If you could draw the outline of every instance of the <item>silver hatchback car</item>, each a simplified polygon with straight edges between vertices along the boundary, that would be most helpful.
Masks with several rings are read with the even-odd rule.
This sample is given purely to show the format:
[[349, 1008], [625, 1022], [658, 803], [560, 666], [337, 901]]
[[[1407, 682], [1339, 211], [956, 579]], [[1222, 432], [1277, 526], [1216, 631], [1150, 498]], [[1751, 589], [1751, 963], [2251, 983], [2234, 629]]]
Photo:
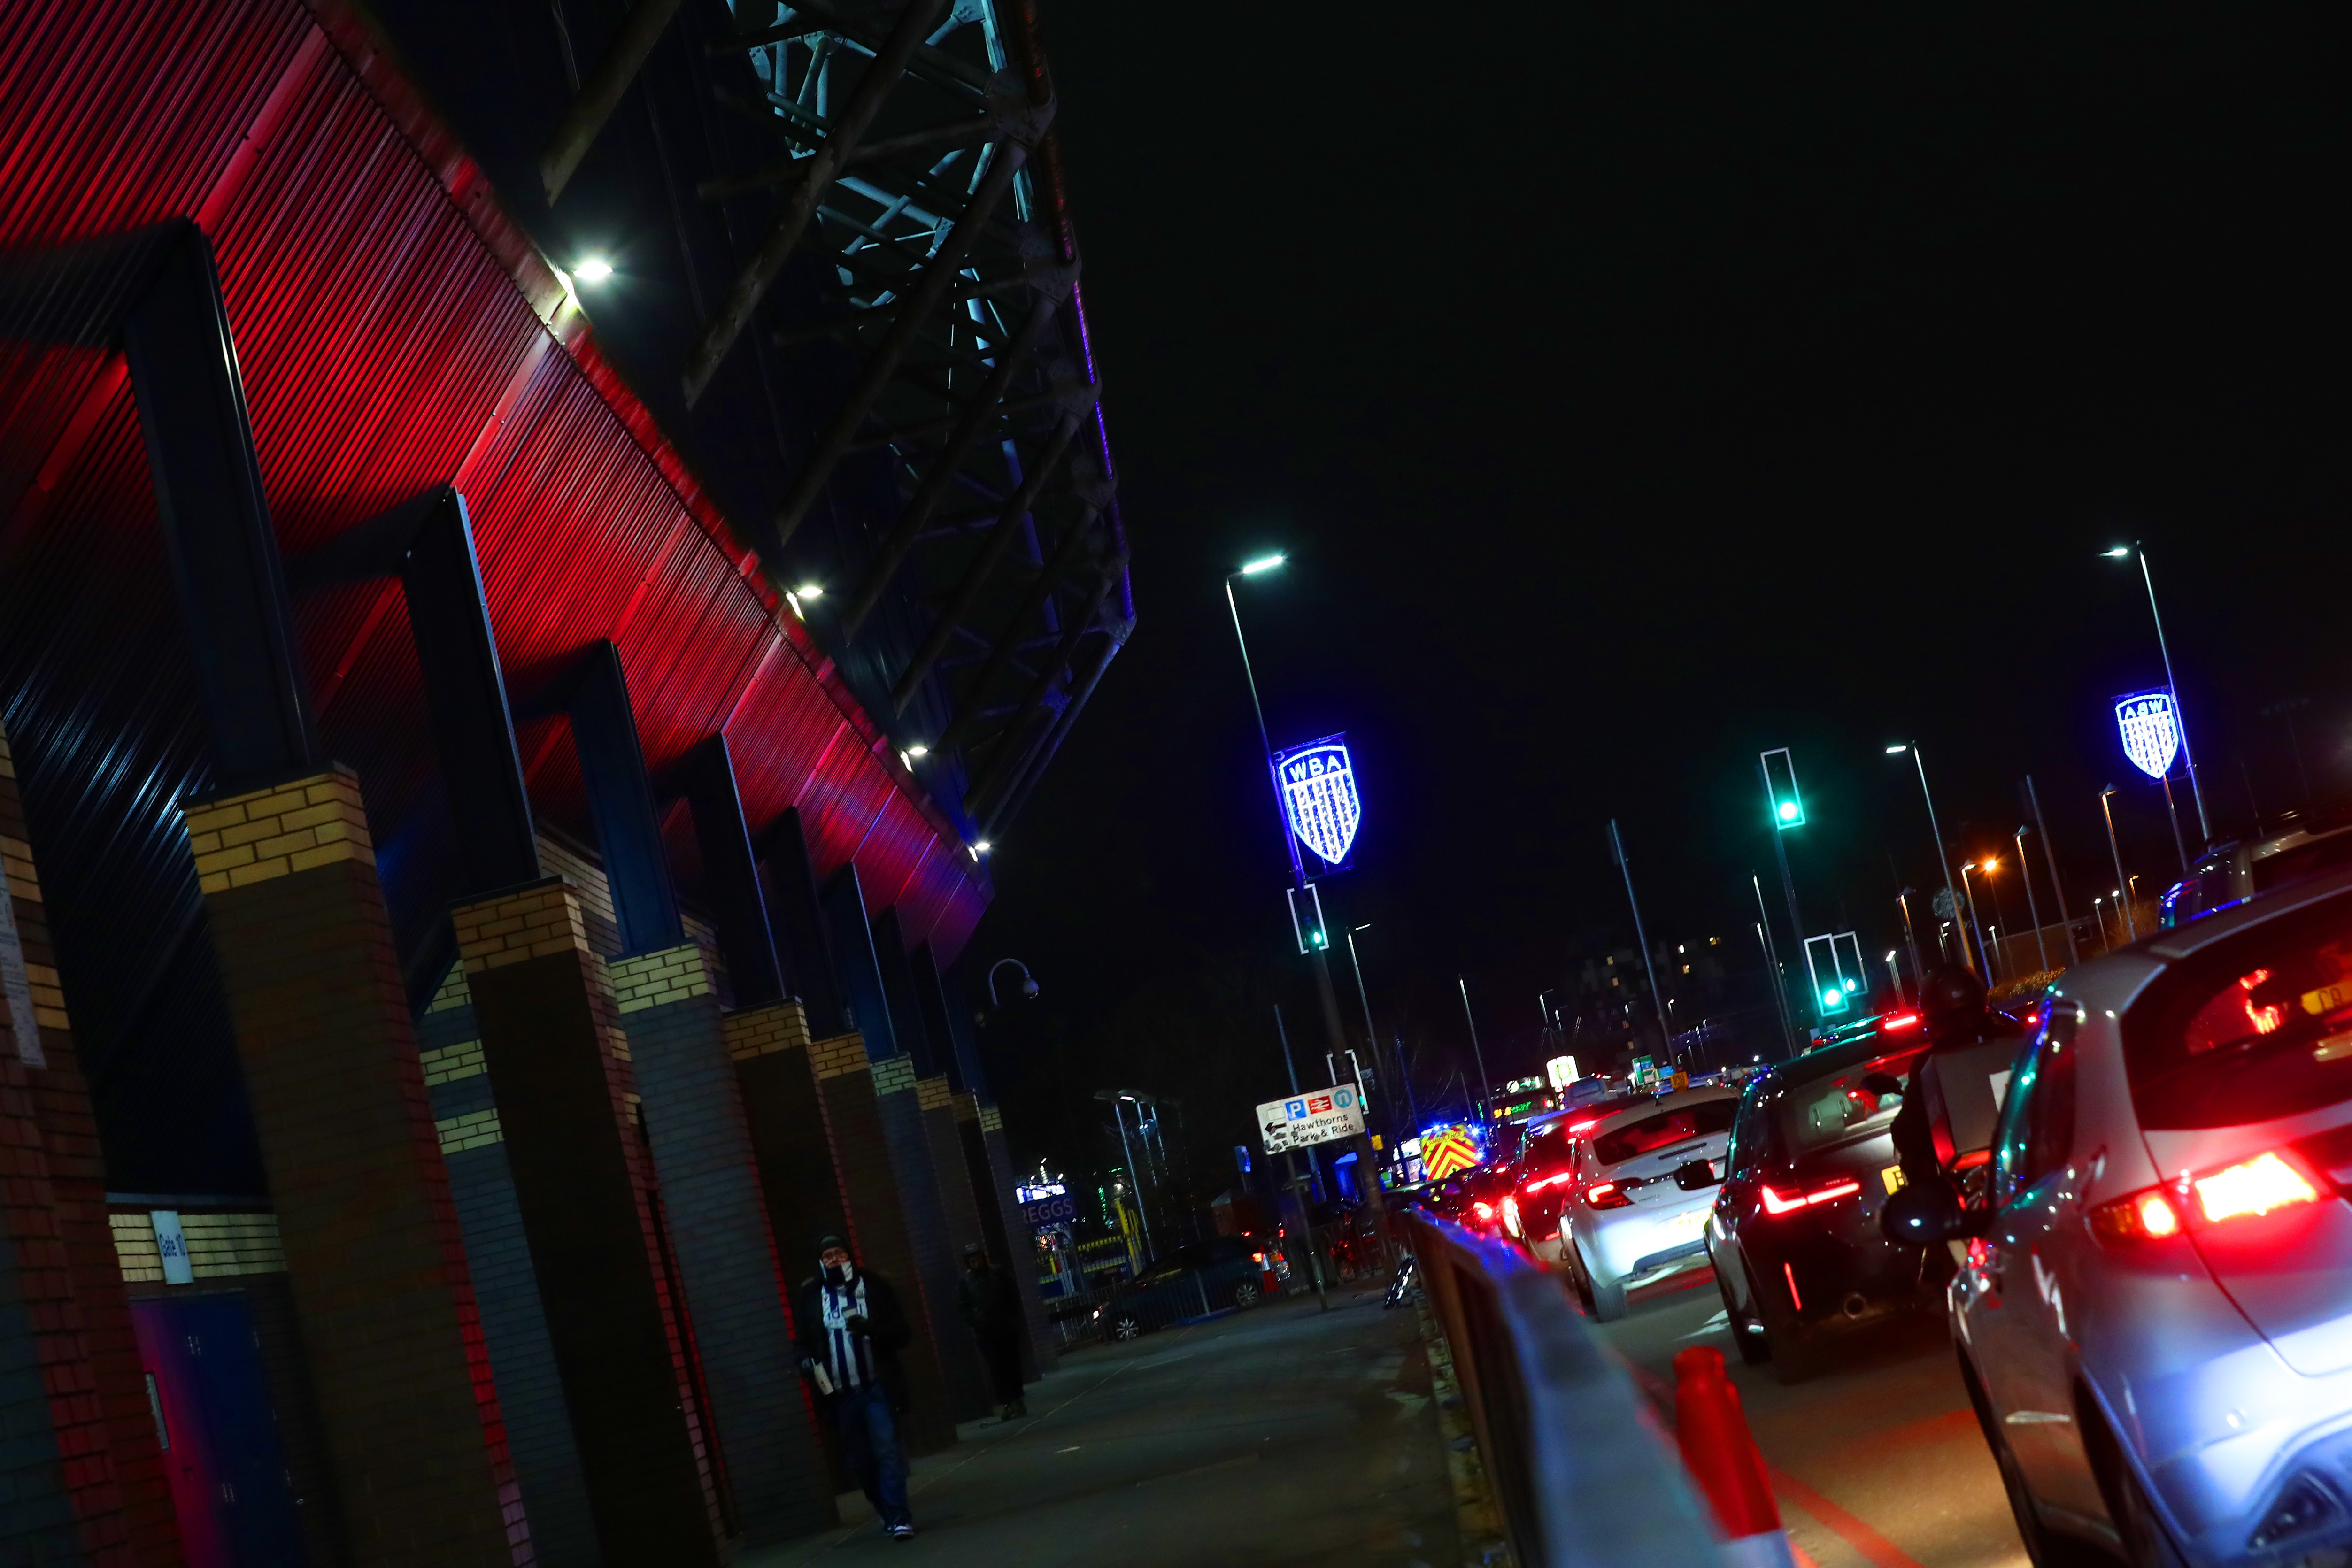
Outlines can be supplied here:
[[2333, 873], [2173, 929], [2067, 976], [2039, 1031], [2021, 1051], [2001, 1106], [1988, 1211], [1920, 1215], [1912, 1234], [1969, 1241], [1948, 1297], [1963, 1375], [2034, 1562], [2066, 1563], [2093, 1540], [2140, 1564], [2331, 1568], [2352, 1562], [2352, 875]]
[[1706, 1223], [1716, 1196], [1713, 1186], [1685, 1190], [1674, 1178], [1679, 1166], [1707, 1161], [1719, 1179], [1741, 1092], [1734, 1088], [1703, 1088], [1673, 1092], [1608, 1116], [1580, 1136], [1569, 1197], [1559, 1217], [1559, 1260], [1590, 1313], [1603, 1322], [1624, 1315], [1626, 1290], [1689, 1268], [1706, 1268]]

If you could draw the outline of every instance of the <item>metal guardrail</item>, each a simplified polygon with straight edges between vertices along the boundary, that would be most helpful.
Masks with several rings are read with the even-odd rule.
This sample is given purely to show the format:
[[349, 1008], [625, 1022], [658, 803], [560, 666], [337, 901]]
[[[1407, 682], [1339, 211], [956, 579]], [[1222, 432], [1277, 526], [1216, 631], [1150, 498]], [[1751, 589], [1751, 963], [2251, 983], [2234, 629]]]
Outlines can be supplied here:
[[1397, 1222], [1415, 1254], [1424, 1291], [1451, 1349], [1474, 1433], [1518, 1568], [1721, 1568], [1725, 1557], [1677, 1450], [1618, 1363], [1597, 1343], [1556, 1281], [1511, 1247], [1481, 1239], [1418, 1208], [1400, 1214]]

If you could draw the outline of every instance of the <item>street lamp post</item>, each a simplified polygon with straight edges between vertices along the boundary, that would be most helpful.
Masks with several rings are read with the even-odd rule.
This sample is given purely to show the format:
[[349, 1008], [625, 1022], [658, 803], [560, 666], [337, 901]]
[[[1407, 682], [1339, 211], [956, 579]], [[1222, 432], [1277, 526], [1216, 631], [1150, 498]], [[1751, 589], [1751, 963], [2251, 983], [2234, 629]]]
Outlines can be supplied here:
[[1112, 1103], [1121, 1144], [1123, 1158], [1136, 1202], [1138, 1223], [1147, 1263], [1156, 1262], [1156, 1255], [1152, 1247], [1141, 1179], [1136, 1168], [1121, 1107], [1127, 1103], [1133, 1103], [1136, 1096], [1125, 1092], [1105, 1090], [1097, 1092], [1096, 1098]]
[[1898, 905], [1903, 916], [1906, 943], [1913, 961], [1915, 1002], [1924, 1007], [1924, 969], [1912, 915], [1907, 904], [1908, 888], [1905, 887], [1898, 892]]
[[2070, 964], [2079, 966], [2080, 955], [2066, 906], [2063, 881], [2060, 876], [2052, 842], [2032, 775], [2027, 775], [2024, 780], [2026, 797], [2032, 807], [2039, 837], [2044, 850], [2045, 860], [2053, 885], [2053, 892], [2062, 925], [2066, 934]]
[[[2111, 798], [2116, 788], [2111, 784], [2103, 790], [2100, 799], [2117, 881], [2126, 887], [2130, 884], [2122, 868], [2118, 844], [2112, 815]], [[2128, 902], [2125, 902], [2124, 888], [2119, 886], [2115, 894], [2123, 915], [2123, 923], [2129, 940], [2137, 941], [2136, 925]]]
[[[1969, 873], [1977, 869], [1976, 862], [1964, 862], [1959, 868], [1962, 886], [1966, 893], [1969, 929], [1974, 933], [1978, 953], [1984, 965], [1984, 977], [1988, 986], [1998, 982], [1991, 956], [1985, 943], [1983, 929], [1973, 897], [1973, 886], [1969, 880]], [[1967, 946], [1964, 934], [1963, 947]]]
[[[1303, 893], [1308, 886], [1284, 798], [1233, 588], [1236, 578], [1255, 576], [1283, 567], [1287, 558], [1279, 553], [1255, 559], [1225, 575], [1224, 588], [1264, 752], [1297, 890]], [[1331, 1052], [1346, 1050], [1326, 948], [1313, 947], [1308, 953], [1327, 1030]]]
[[1672, 1053], [1672, 1034], [1662, 990], [1651, 955], [1631, 877], [1629, 858], [1625, 853], [1616, 821], [1612, 818], [1608, 823], [1608, 835], [1612, 854], [1623, 874], [1638, 940], [1641, 944], [1643, 967], [1653, 993], [1654, 1006], [1662, 1032], [1662, 1048], [1670, 1061]]
[[2019, 854], [2018, 865], [2029, 904], [2029, 915], [2033, 925], [2042, 972], [2046, 975], [2050, 970], [2049, 959], [2038, 914], [2038, 904], [2032, 889], [2030, 864], [2022, 841], [2026, 827], [2021, 823], [2015, 831], [2014, 838]]
[[[1885, 749], [1886, 755], [1911, 754], [1915, 759], [1937, 851], [1937, 857], [1946, 885], [1947, 894], [1957, 920], [1960, 900], [1951, 882], [1950, 863], [1945, 852], [1924, 767], [1924, 759], [1916, 742], [1887, 746]], [[1963, 956], [1966, 960], [1968, 945], [1965, 938], [1962, 943]]]
[[1479, 1108], [1482, 1134], [1491, 1121], [1490, 1083], [1483, 1061], [1483, 1055], [1466, 988], [1466, 977], [1457, 976], [1457, 984], [1460, 988], [1465, 1017], [1480, 1082], [1477, 1102]]
[[2180, 742], [2199, 815], [2201, 838], [2210, 844], [2211, 832], [2178, 686], [2169, 661], [2168, 649], [2147, 554], [2138, 541], [2128, 547], [2117, 547], [2104, 552], [2106, 558], [2120, 559], [2137, 558], [2142, 569], [2173, 711], [2173, 719]]

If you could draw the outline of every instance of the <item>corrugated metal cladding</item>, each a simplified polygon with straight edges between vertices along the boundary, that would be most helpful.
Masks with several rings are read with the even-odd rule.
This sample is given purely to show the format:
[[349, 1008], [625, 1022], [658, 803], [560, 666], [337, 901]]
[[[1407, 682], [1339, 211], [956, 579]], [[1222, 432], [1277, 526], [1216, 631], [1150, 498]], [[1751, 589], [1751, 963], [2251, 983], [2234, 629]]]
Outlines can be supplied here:
[[[193, 216], [215, 246], [269, 502], [285, 551], [294, 555], [439, 481], [467, 497], [537, 809], [579, 836], [588, 832], [575, 758], [561, 723], [531, 713], [531, 697], [598, 637], [621, 647], [650, 766], [658, 772], [714, 730], [729, 734], [754, 830], [799, 803], [821, 875], [855, 856], [870, 899], [901, 907], [909, 934], [952, 956], [985, 907], [986, 882], [789, 614], [779, 618], [717, 514], [598, 353], [539, 261], [483, 204], [472, 167], [407, 104], [386, 107], [382, 61], [349, 57], [293, 0], [216, 0], [179, 7], [126, 0], [9, 0], [0, 27], [0, 250], [16, 255]], [[0, 706], [20, 764], [117, 1185], [134, 1190], [258, 1191], [259, 1175], [176, 801], [207, 788], [207, 764], [133, 402], [121, 357], [96, 329], [123, 278], [85, 267], [39, 296], [40, 326], [0, 331]], [[437, 782], [400, 593], [388, 583], [317, 595], [298, 607], [303, 651], [330, 747], [362, 773], [396, 928], [413, 951], [448, 898], [447, 809]]]

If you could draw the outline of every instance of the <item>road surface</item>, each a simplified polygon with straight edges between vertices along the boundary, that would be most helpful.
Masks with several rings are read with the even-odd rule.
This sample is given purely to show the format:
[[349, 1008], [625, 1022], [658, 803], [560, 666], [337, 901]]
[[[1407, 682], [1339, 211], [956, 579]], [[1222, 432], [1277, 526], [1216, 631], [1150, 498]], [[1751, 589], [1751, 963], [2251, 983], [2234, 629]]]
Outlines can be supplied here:
[[2029, 1568], [1998, 1477], [1958, 1375], [1952, 1346], [1940, 1319], [1924, 1316], [1874, 1325], [1806, 1382], [1783, 1387], [1770, 1365], [1748, 1367], [1738, 1358], [1711, 1274], [1700, 1270], [1633, 1303], [1625, 1320], [1593, 1327], [1634, 1368], [1638, 1378], [1671, 1417], [1672, 1357], [1688, 1345], [1709, 1344], [1723, 1349], [1793, 1541], [1821, 1568]]

